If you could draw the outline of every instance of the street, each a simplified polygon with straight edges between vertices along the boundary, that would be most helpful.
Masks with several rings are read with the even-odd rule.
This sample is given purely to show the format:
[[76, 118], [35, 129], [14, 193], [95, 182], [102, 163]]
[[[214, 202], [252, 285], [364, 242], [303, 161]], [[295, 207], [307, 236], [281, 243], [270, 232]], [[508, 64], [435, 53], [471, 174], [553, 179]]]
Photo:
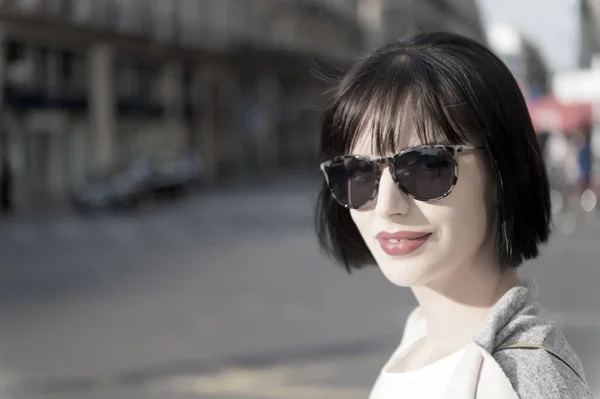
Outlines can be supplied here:
[[[0, 282], [0, 386], [11, 399], [34, 398], [133, 398], [286, 399], [366, 398], [378, 371], [400, 340], [405, 317], [416, 304], [410, 291], [389, 284], [375, 267], [348, 275], [319, 252], [313, 232], [313, 205], [317, 191], [312, 181], [303, 181], [297, 188], [290, 184], [262, 189], [234, 189], [200, 194], [171, 205], [151, 206], [132, 214], [103, 215], [87, 219], [67, 214], [43, 219], [17, 220], [0, 224], [0, 251], [3, 266]], [[600, 303], [599, 229], [582, 228], [567, 236], [557, 232], [541, 259], [523, 266], [522, 275], [536, 278], [545, 312], [555, 318], [582, 359], [588, 379], [597, 396], [600, 392]]]

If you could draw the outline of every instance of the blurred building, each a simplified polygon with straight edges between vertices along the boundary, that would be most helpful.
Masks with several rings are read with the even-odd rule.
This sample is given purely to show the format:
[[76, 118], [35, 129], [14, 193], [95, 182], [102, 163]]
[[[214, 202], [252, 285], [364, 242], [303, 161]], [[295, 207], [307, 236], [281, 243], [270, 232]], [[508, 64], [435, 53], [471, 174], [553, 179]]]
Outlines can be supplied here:
[[338, 65], [348, 63], [363, 50], [363, 34], [356, 15], [356, 1], [304, 0], [0, 0], [0, 31], [2, 38], [0, 70], [3, 81], [3, 122], [10, 161], [17, 178], [17, 192], [19, 201], [61, 199], [69, 188], [80, 183], [91, 173], [106, 173], [142, 156], [165, 159], [193, 149], [202, 155], [212, 178], [235, 176], [306, 161], [314, 155], [316, 116], [310, 105], [315, 105], [323, 89], [311, 74], [312, 60], [316, 58]]
[[319, 113], [328, 83], [315, 76], [322, 66], [345, 67], [370, 46], [407, 34], [427, 30], [450, 30], [483, 40], [475, 0], [217, 0], [0, 0], [0, 67], [2, 122], [0, 157], [8, 157], [15, 177], [17, 203], [58, 201], [92, 174], [106, 174], [147, 155], [159, 161], [192, 151], [202, 156], [212, 181], [314, 164]]
[[547, 94], [550, 88], [550, 76], [546, 61], [537, 46], [524, 36], [516, 29], [509, 25], [503, 24], [491, 24], [487, 29], [487, 38], [491, 48], [505, 63], [522, 86], [527, 97], [534, 98]]
[[482, 26], [479, 12], [475, 0], [361, 0], [359, 4], [359, 12], [368, 32], [368, 42], [371, 47], [414, 33], [428, 31], [448, 31], [458, 33], [472, 38], [482, 42], [486, 40]]
[[581, 21], [580, 26], [580, 43], [579, 66], [581, 68], [590, 68], [591, 66], [594, 55], [600, 53], [600, 0], [579, 0]]

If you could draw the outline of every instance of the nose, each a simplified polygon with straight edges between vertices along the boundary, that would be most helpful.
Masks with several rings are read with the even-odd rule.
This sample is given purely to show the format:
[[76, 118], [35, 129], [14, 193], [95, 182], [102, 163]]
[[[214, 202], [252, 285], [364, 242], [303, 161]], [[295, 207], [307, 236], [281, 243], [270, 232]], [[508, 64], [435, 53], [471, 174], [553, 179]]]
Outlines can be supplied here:
[[405, 214], [409, 211], [411, 199], [403, 192], [400, 189], [392, 179], [389, 168], [385, 168], [382, 172], [378, 193], [376, 201], [375, 210], [378, 216], [385, 219], [390, 219], [396, 216]]

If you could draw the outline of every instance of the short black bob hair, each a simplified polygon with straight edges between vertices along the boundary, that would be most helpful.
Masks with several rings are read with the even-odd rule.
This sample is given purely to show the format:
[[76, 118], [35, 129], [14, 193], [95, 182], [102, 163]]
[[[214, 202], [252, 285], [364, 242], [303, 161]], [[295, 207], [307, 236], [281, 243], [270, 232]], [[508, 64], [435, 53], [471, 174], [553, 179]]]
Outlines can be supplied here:
[[[374, 152], [382, 156], [400, 152], [397, 145], [399, 129], [404, 115], [410, 115], [421, 143], [464, 144], [475, 143], [484, 147], [496, 191], [497, 211], [497, 246], [501, 264], [506, 267], [517, 267], [527, 260], [539, 256], [539, 246], [547, 241], [550, 233], [551, 213], [549, 185], [543, 160], [524, 98], [517, 82], [503, 62], [483, 45], [475, 41], [452, 33], [434, 32], [418, 34], [382, 47], [356, 62], [337, 83], [330, 103], [325, 110], [322, 121], [319, 156], [321, 161], [349, 153], [359, 135], [368, 129], [373, 136]], [[347, 210], [334, 201], [324, 179], [316, 208], [316, 228], [321, 247], [328, 255], [342, 264], [349, 271], [376, 263]]]

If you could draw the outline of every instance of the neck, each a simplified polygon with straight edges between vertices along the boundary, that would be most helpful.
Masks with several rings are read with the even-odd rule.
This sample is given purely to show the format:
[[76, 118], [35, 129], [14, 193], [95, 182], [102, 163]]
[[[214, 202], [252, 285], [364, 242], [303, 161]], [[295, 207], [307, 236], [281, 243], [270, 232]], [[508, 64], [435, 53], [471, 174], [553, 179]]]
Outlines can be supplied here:
[[426, 345], [431, 353], [442, 355], [449, 354], [467, 345], [476, 331], [480, 328], [490, 310], [495, 304], [518, 280], [518, 272], [513, 268], [502, 268], [497, 261], [490, 261], [490, 259], [481, 259], [472, 263], [472, 267], [464, 267], [458, 268], [459, 272], [434, 281], [427, 285], [413, 287], [413, 291], [420, 306], [427, 323], [427, 332]]

